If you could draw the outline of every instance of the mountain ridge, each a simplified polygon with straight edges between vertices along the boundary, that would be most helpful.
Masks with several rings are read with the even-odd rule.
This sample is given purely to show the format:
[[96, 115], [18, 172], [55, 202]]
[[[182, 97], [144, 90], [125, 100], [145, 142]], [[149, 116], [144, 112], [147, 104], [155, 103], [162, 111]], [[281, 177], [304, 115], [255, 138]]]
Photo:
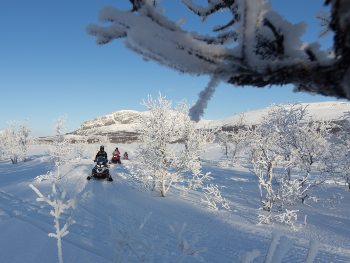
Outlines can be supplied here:
[[[129, 143], [137, 141], [140, 134], [141, 121], [150, 113], [146, 111], [141, 112], [133, 110], [121, 110], [83, 122], [80, 127], [80, 128], [68, 134], [70, 135], [87, 136], [107, 136], [110, 142], [121, 143]], [[308, 111], [308, 115], [317, 121], [326, 120], [337, 121], [345, 118], [349, 120], [350, 118], [350, 103], [346, 102], [333, 102], [303, 103], [300, 104], [307, 107]], [[202, 120], [197, 123], [198, 129], [211, 129], [222, 128], [225, 130], [230, 129], [238, 125], [243, 115], [244, 125], [254, 125], [259, 123], [272, 106], [265, 108], [239, 113], [226, 118], [215, 120]]]

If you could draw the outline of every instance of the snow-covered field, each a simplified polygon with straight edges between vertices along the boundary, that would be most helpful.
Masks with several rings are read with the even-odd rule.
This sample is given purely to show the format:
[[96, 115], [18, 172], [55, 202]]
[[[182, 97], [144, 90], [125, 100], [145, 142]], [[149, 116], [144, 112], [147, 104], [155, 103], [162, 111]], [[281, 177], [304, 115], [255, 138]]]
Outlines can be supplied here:
[[[260, 201], [257, 179], [245, 166], [234, 168], [220, 167], [219, 162], [222, 156], [218, 145], [210, 145], [203, 157], [203, 169], [212, 173], [214, 183], [221, 186], [222, 195], [228, 200], [231, 210], [210, 211], [201, 200], [201, 193], [195, 191], [184, 194], [178, 189], [170, 190], [167, 197], [162, 198], [155, 192], [141, 190], [131, 178], [130, 170], [137, 145], [117, 145], [122, 153], [127, 150], [130, 160], [124, 160], [121, 165], [110, 165], [114, 182], [86, 180], [92, 169], [94, 155], [98, 149], [98, 145], [89, 145], [85, 151], [85, 158], [63, 165], [60, 169], [63, 176], [59, 181], [59, 187], [67, 192], [67, 198], [76, 198], [75, 208], [62, 215], [63, 223], [70, 217], [76, 222], [69, 227], [69, 234], [64, 237], [62, 246], [64, 262], [198, 262], [251, 262], [243, 256], [259, 255], [253, 262], [305, 262], [309, 253], [317, 253], [314, 262], [350, 262], [350, 193], [345, 187], [330, 183], [316, 189], [314, 195], [320, 198], [318, 202], [299, 207], [299, 231], [294, 231], [283, 225], [257, 225]], [[46, 152], [49, 146], [37, 145], [31, 148], [31, 160], [14, 165], [7, 161], [0, 161], [0, 262], [20, 263], [58, 262], [56, 240], [47, 234], [55, 231], [49, 205], [36, 201], [37, 196], [28, 185], [33, 184], [45, 195], [51, 194], [51, 180], [37, 180], [37, 176], [44, 175], [55, 168]], [[273, 244], [278, 244], [274, 254], [270, 245], [273, 236], [275, 236]], [[116, 145], [108, 145], [106, 152], [110, 154]], [[309, 251], [310, 243], [313, 248]]]

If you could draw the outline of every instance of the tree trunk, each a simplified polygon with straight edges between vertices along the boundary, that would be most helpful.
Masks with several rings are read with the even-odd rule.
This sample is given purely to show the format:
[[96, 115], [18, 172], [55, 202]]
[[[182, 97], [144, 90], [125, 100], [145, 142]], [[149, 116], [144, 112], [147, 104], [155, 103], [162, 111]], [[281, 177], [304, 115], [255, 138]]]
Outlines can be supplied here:
[[160, 190], [161, 197], [165, 197], [166, 195], [165, 179], [164, 173], [162, 173], [161, 178], [161, 190], [160, 188], [161, 192]]

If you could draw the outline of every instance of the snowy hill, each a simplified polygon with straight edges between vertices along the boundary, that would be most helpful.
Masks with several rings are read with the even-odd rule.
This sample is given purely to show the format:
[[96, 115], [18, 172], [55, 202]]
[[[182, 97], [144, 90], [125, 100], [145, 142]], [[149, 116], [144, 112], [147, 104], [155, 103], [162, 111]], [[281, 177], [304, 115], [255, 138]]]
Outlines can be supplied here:
[[[139, 135], [140, 125], [141, 120], [147, 116], [149, 112], [141, 112], [130, 110], [122, 110], [84, 122], [79, 129], [71, 133], [73, 135], [107, 135], [111, 142], [122, 143], [127, 143], [136, 141]], [[304, 103], [303, 106], [307, 106], [309, 116], [316, 120], [341, 120], [345, 118], [350, 118], [350, 103], [342, 102], [322, 102], [320, 103]], [[237, 114], [227, 118], [216, 120], [202, 120], [197, 124], [199, 128], [210, 128], [225, 127], [227, 128], [235, 126], [239, 121], [242, 114]], [[244, 112], [244, 122], [249, 125], [257, 124], [261, 121], [263, 116], [267, 114], [269, 108], [260, 109], [252, 111]]]
[[[317, 121], [326, 120], [332, 121], [333, 120], [342, 120], [345, 118], [350, 119], [350, 103], [344, 102], [323, 102], [319, 103], [303, 103], [300, 105], [307, 106], [308, 116]], [[268, 106], [267, 108], [250, 111], [238, 114], [232, 116], [221, 120], [202, 121], [198, 124], [203, 127], [203, 124], [207, 125], [210, 127], [214, 127], [235, 126], [239, 121], [242, 115], [244, 118], [244, 124], [252, 125], [260, 123], [263, 117], [263, 116], [267, 114], [270, 108]]]
[[130, 110], [124, 110], [116, 112], [104, 116], [98, 117], [92, 120], [85, 121], [78, 130], [71, 133], [74, 135], [107, 135], [111, 142], [121, 142], [125, 143], [130, 142], [137, 140], [139, 133], [140, 121], [149, 114], [146, 112], [141, 112]]

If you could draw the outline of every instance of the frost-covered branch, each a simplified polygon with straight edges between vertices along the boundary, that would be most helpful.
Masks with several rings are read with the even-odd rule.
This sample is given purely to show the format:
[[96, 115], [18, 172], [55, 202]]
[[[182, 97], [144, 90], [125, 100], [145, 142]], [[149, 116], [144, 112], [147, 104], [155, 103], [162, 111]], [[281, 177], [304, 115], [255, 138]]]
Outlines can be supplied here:
[[203, 35], [198, 32], [186, 31], [178, 24], [165, 15], [158, 1], [146, 0], [131, 0], [132, 8], [128, 11], [122, 11], [112, 7], [105, 7], [100, 13], [100, 21], [108, 24], [101, 26], [90, 24], [87, 28], [88, 33], [96, 37], [98, 44], [106, 44], [116, 39], [124, 38], [127, 47], [142, 56], [179, 71], [194, 74], [214, 76], [221, 81], [240, 86], [250, 85], [260, 87], [274, 85], [293, 84], [296, 91], [311, 92], [341, 98], [350, 98], [350, 22], [350, 9], [348, 1], [340, 0], [327, 0], [326, 3], [330, 9], [329, 29], [335, 34], [333, 52], [328, 53], [320, 50], [318, 42], [304, 43], [301, 39], [306, 27], [305, 23], [293, 24], [273, 10], [269, 2], [264, 0], [210, 0], [206, 6], [201, 6], [191, 0], [183, 0], [182, 3], [195, 15], [201, 17], [204, 24], [207, 17], [222, 12], [228, 13], [232, 17], [226, 23], [213, 27], [211, 35]]

